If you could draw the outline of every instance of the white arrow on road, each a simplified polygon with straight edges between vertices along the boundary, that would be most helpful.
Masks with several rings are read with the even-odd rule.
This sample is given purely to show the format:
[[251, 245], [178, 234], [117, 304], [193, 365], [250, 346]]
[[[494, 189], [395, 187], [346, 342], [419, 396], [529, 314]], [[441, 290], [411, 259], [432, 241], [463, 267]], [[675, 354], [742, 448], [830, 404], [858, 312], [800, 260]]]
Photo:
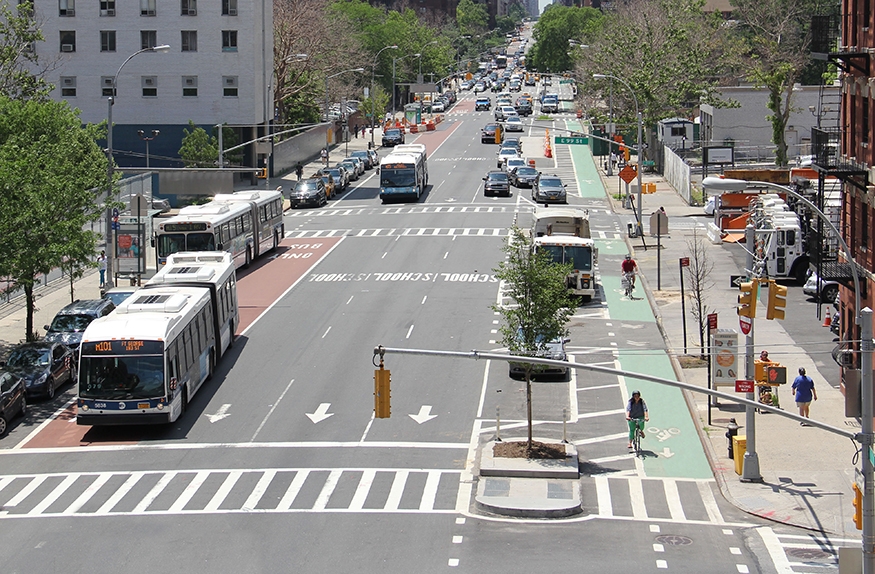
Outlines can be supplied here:
[[432, 406], [428, 405], [423, 405], [420, 409], [419, 413], [415, 415], [413, 414], [409, 414], [410, 417], [419, 424], [422, 424], [438, 416], [430, 414]]
[[232, 404], [224, 404], [217, 410], [216, 414], [207, 414], [205, 415], [212, 424], [223, 419], [231, 415], [227, 412]]
[[662, 456], [668, 458], [674, 456], [674, 452], [673, 454], [668, 447], [664, 447], [662, 452]]
[[331, 403], [321, 403], [314, 413], [306, 413], [306, 417], [307, 415], [313, 423], [318, 423], [328, 418], [335, 413], [327, 413]]

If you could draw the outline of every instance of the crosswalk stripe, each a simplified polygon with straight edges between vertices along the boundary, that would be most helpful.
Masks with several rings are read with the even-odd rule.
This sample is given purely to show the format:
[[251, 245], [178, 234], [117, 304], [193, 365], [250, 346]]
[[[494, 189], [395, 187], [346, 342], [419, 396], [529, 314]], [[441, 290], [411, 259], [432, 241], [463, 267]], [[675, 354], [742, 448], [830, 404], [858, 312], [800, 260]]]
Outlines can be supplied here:
[[39, 476], [30, 482], [16, 495], [3, 506], [8, 507], [14, 507], [18, 505], [34, 492], [47, 478], [47, 476]]
[[175, 471], [166, 473], [160, 477], [158, 481], [144, 498], [133, 508], [132, 513], [137, 514], [143, 513], [154, 501], [161, 493], [168, 484], [179, 474]]
[[272, 469], [268, 469], [261, 477], [250, 495], [244, 503], [243, 508], [246, 509], [252, 509], [256, 508], [261, 498], [276, 475], [276, 470]]
[[397, 510], [409, 473], [407, 470], [403, 470], [396, 473], [393, 481], [385, 507], [388, 510]]
[[608, 478], [604, 476], [596, 476], [595, 481], [599, 515], [608, 517], [613, 516], [612, 503], [609, 485]]
[[95, 478], [95, 479], [83, 492], [78, 498], [65, 509], [63, 510], [62, 514], [70, 515], [75, 513], [90, 500], [113, 475], [112, 473], [102, 473]]
[[724, 520], [720, 511], [709, 484], [704, 482], [699, 482], [697, 485], [710, 522], [719, 523], [723, 523]]
[[101, 507], [98, 509], [97, 514], [105, 514], [110, 512], [120, 501], [135, 485], [145, 474], [145, 472], [133, 472], [126, 480]]
[[308, 469], [302, 469], [297, 471], [291, 483], [279, 503], [277, 507], [278, 510], [288, 510], [291, 506], [301, 489], [310, 472]]
[[664, 488], [669, 509], [672, 520], [687, 520], [681, 502], [677, 482], [672, 479], [664, 479]]
[[330, 473], [322, 489], [313, 506], [313, 510], [324, 510], [336, 486], [343, 471], [339, 469], [333, 469]]
[[59, 498], [79, 477], [76, 475], [69, 475], [62, 480], [43, 500], [27, 513], [29, 515], [37, 515], [41, 513], [45, 510]]
[[350, 510], [361, 510], [363, 507], [376, 475], [376, 471], [372, 469], [364, 471], [360, 479], [357, 487], [349, 506]]
[[1, 494], [5, 487], [15, 479], [15, 477], [9, 476], [1, 478], [0, 479], [0, 492]]
[[183, 510], [186, 505], [196, 493], [206, 480], [210, 473], [209, 471], [198, 471], [190, 482], [180, 495], [169, 508], [167, 512], [177, 512]]
[[208, 503], [204, 508], [205, 511], [216, 511], [239, 479], [242, 475], [244, 471], [236, 470], [238, 471], [233, 471], [228, 474], [220, 487]]
[[646, 504], [643, 489], [643, 484], [641, 478], [633, 477], [628, 480], [629, 491], [631, 502], [633, 517], [637, 519], [643, 519], [648, 517], [646, 508]]
[[434, 505], [436, 498], [441, 474], [440, 471], [430, 470], [428, 473], [424, 491], [420, 503], [419, 511], [430, 511], [434, 509]]

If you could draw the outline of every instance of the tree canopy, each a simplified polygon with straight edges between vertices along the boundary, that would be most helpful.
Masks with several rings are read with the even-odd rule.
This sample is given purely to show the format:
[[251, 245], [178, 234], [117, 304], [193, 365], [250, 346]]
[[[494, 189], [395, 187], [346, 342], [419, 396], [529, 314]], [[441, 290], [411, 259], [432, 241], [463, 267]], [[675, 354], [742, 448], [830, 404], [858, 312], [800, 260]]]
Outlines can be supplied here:
[[47, 68], [39, 62], [36, 52], [31, 48], [35, 43], [45, 40], [35, 21], [32, 2], [24, 1], [11, 7], [8, 0], [0, 0], [0, 95], [19, 99], [46, 98], [53, 87], [46, 82], [43, 75]]

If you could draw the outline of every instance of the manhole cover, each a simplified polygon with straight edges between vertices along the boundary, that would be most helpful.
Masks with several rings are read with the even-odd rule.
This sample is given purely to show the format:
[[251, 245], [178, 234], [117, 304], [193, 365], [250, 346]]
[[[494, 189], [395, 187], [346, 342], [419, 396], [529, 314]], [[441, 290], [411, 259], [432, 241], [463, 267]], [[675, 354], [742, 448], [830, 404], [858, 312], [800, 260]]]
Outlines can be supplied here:
[[819, 549], [811, 548], [789, 548], [784, 552], [790, 556], [801, 559], [830, 559], [835, 558], [833, 554]]
[[688, 545], [692, 543], [692, 539], [684, 536], [674, 535], [662, 535], [657, 537], [656, 536], [656, 541], [660, 543], [665, 545], [676, 546]]

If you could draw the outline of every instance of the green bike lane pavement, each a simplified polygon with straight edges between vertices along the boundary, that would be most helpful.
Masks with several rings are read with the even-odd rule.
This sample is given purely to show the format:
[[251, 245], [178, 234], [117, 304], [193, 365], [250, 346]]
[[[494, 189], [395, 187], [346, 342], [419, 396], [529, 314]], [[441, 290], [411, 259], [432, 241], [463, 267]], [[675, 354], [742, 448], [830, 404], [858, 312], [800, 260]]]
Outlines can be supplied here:
[[[625, 396], [630, 396], [633, 390], [640, 390], [649, 410], [650, 416], [645, 438], [642, 442], [644, 473], [649, 477], [709, 479], [713, 475], [699, 438], [696, 427], [680, 389], [639, 379], [636, 372], [676, 381], [676, 375], [664, 347], [641, 350], [618, 346], [617, 357], [620, 368], [625, 374], [620, 381], [626, 388]], [[636, 289], [637, 297], [630, 300], [623, 294], [619, 273], [606, 273], [603, 265], [600, 278], [611, 322], [640, 323], [649, 333], [634, 331], [643, 338], [662, 341], [653, 313], [639, 283]], [[582, 197], [606, 199], [605, 192], [589, 146], [572, 146], [571, 155]], [[596, 240], [600, 255], [626, 253], [628, 248], [624, 240]], [[580, 129], [578, 122], [569, 122], [569, 129]]]

